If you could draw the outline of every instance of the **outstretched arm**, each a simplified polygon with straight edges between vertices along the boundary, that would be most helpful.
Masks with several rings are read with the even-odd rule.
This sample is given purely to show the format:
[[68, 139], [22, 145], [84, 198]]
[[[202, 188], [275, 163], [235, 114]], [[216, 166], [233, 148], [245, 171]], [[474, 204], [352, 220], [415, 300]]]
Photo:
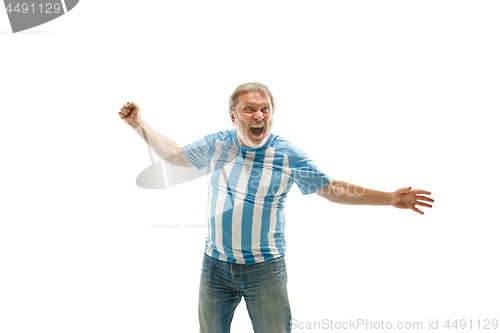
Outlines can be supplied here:
[[194, 167], [195, 166], [186, 159], [182, 151], [182, 147], [168, 138], [164, 137], [156, 132], [147, 124], [141, 119], [140, 107], [134, 102], [125, 104], [118, 113], [120, 117], [125, 123], [133, 128], [145, 141], [151, 148], [157, 156], [174, 166]]
[[425, 214], [414, 206], [418, 205], [431, 208], [432, 206], [422, 201], [434, 202], [434, 200], [423, 195], [430, 195], [430, 192], [422, 190], [411, 190], [411, 187], [403, 188], [397, 190], [393, 192], [383, 192], [364, 188], [360, 186], [341, 181], [332, 180], [329, 184], [315, 193], [332, 202], [344, 204], [357, 205], [391, 205], [396, 208], [411, 209], [420, 214]]

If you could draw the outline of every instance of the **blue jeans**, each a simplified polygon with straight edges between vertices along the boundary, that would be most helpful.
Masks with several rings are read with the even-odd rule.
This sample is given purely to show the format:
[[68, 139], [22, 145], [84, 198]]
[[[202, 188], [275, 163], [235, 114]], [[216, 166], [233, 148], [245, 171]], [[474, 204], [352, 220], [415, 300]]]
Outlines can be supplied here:
[[199, 311], [200, 333], [223, 333], [230, 332], [230, 326], [234, 312], [243, 295], [248, 311], [255, 333], [287, 333], [291, 331], [290, 325], [291, 315], [286, 285], [288, 281], [284, 256], [259, 263], [249, 264], [237, 264], [218, 260], [204, 254], [199, 294]]

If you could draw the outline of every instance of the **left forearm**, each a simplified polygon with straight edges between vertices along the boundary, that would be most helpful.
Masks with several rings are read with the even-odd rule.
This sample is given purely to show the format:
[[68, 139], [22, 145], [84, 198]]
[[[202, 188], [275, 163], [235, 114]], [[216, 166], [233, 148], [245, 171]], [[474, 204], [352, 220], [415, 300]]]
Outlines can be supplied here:
[[392, 192], [386, 192], [369, 189], [343, 181], [331, 180], [333, 181], [322, 190], [322, 193], [317, 193], [325, 197], [330, 201], [342, 204], [359, 205], [390, 205]]

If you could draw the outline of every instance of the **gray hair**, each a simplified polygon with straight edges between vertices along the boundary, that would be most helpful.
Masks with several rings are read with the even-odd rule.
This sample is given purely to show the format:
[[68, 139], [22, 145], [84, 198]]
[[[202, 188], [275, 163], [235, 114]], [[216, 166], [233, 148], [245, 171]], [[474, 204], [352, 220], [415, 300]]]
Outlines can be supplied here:
[[260, 83], [255, 82], [246, 83], [242, 84], [236, 88], [230, 97], [229, 102], [229, 111], [234, 114], [237, 103], [238, 104], [240, 95], [246, 92], [250, 92], [251, 91], [265, 93], [270, 97], [273, 111], [274, 113], [275, 105], [275, 101], [273, 96], [268, 86]]

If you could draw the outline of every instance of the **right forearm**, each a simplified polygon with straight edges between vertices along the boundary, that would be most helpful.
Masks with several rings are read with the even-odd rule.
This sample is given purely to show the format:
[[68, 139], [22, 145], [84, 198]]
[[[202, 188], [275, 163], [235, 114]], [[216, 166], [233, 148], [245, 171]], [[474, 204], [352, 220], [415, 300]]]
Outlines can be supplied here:
[[140, 122], [136, 122], [130, 125], [145, 141], [153, 151], [156, 155], [167, 162], [172, 165], [177, 165], [176, 158], [176, 154], [182, 153], [182, 147], [176, 143], [169, 139], [159, 134], [152, 129], [148, 124], [141, 120]]

